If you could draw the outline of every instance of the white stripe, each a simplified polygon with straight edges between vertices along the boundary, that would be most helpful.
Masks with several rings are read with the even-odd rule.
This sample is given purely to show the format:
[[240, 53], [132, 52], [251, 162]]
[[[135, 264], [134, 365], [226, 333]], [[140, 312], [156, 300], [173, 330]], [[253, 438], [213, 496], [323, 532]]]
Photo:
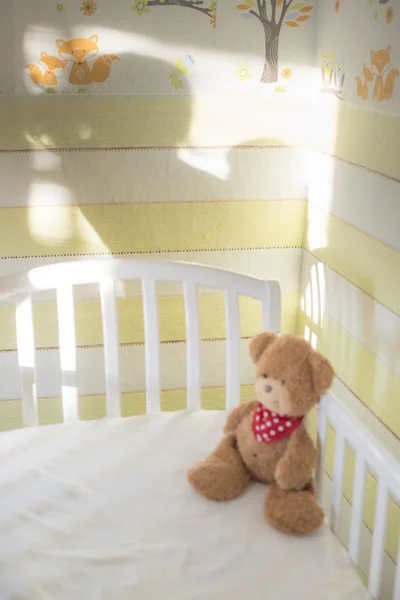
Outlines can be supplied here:
[[[319, 295], [322, 307], [322, 312], [319, 320], [323, 319], [323, 315], [327, 314], [390, 367], [400, 374], [400, 347], [398, 341], [400, 337], [400, 317], [363, 292], [310, 254], [304, 250], [304, 264], [302, 274], [301, 288], [303, 295], [307, 296], [306, 291], [310, 284], [308, 296], [312, 298], [313, 293]], [[320, 288], [315, 290], [313, 284], [313, 270], [317, 274]]]
[[[77, 378], [79, 394], [105, 394], [104, 357], [102, 348], [77, 349]], [[161, 389], [186, 389], [187, 349], [185, 343], [160, 345], [160, 367]], [[138, 391], [145, 391], [145, 351], [144, 346], [133, 347], [125, 346], [120, 348], [120, 378], [121, 392]], [[216, 342], [202, 342], [200, 346], [201, 382], [204, 387], [225, 386], [226, 357], [225, 352], [225, 340]], [[36, 357], [38, 380], [38, 397], [60, 397], [60, 356], [58, 350], [36, 351]], [[19, 378], [17, 352], [0, 353], [0, 400], [17, 399], [21, 397]], [[243, 339], [240, 343], [240, 384], [252, 384], [254, 380], [254, 367], [248, 355], [248, 341]]]
[[309, 158], [309, 186], [308, 197], [311, 203], [370, 235], [380, 241], [400, 250], [400, 212], [399, 208], [400, 192], [400, 182], [391, 179], [358, 166], [349, 164], [333, 157], [310, 151]]
[[[297, 199], [305, 197], [305, 156], [302, 149], [208, 150], [179, 150], [179, 159], [176, 151], [109, 151], [20, 154], [0, 155], [0, 206], [23, 206], [147, 202], [239, 200]], [[56, 183], [49, 180], [46, 174], [50, 171], [56, 175]], [[109, 185], [109, 173], [113, 173], [113, 186]], [[165, 186], [165, 180], [173, 181], [173, 185]], [[36, 177], [32, 181], [32, 168], [35, 168]], [[207, 185], [203, 184], [207, 175]]]

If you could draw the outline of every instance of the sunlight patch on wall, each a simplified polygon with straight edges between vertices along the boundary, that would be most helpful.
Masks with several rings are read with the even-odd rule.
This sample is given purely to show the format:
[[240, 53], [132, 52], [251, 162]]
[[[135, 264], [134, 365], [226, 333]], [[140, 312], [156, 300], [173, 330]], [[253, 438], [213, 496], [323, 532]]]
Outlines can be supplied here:
[[180, 160], [190, 166], [196, 169], [210, 174], [224, 181], [228, 180], [230, 173], [230, 166], [227, 158], [228, 150], [222, 150], [217, 153], [213, 151], [192, 149], [194, 150], [187, 150], [179, 149], [177, 155]]

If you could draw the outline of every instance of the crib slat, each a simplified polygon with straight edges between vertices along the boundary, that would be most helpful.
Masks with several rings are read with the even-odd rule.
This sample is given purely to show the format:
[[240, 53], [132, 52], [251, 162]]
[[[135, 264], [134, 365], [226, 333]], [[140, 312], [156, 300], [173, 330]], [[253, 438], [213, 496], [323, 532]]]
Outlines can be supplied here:
[[393, 596], [393, 600], [400, 600], [400, 543], [399, 543], [397, 555], [396, 569], [394, 585]]
[[156, 282], [152, 280], [143, 280], [142, 284], [143, 292], [144, 321], [145, 327], [145, 360], [146, 382], [146, 407], [148, 413], [154, 413], [160, 411], [160, 372], [159, 327]]
[[279, 283], [274, 281], [265, 282], [266, 290], [266, 298], [262, 303], [262, 326], [264, 331], [269, 331], [279, 333], [281, 324], [281, 295]]
[[121, 417], [121, 411], [119, 372], [119, 348], [118, 325], [115, 292], [115, 282], [111, 279], [100, 281], [100, 291], [103, 331], [104, 347], [105, 376], [106, 392], [106, 411], [108, 417]]
[[336, 439], [334, 461], [333, 489], [332, 496], [331, 519], [331, 526], [334, 531], [337, 532], [339, 524], [339, 519], [341, 510], [343, 483], [344, 468], [345, 450], [345, 439], [341, 430], [336, 430]]
[[69, 285], [57, 288], [57, 303], [59, 336], [60, 356], [62, 383], [62, 391], [63, 413], [65, 422], [73, 422], [79, 420], [78, 411], [78, 394], [76, 378], [76, 342], [75, 329], [74, 310], [73, 287]]
[[364, 458], [360, 454], [361, 450], [357, 452], [355, 475], [353, 487], [352, 507], [350, 531], [349, 550], [349, 555], [352, 562], [356, 565], [358, 565], [360, 542], [361, 527], [363, 519], [363, 509], [365, 489], [366, 466]]
[[238, 296], [235, 292], [225, 291], [225, 298], [226, 324], [226, 359], [227, 363], [226, 368], [226, 408], [231, 409], [240, 403], [240, 324]]
[[201, 403], [200, 378], [200, 332], [198, 307], [197, 286], [191, 283], [184, 283], [185, 310], [187, 346], [187, 407], [195, 410], [200, 409]]
[[381, 585], [383, 564], [384, 549], [386, 536], [386, 530], [388, 506], [388, 489], [385, 483], [378, 481], [378, 489], [373, 532], [373, 536], [368, 585], [368, 590], [373, 600], [379, 599]]
[[21, 380], [22, 406], [23, 414], [23, 423], [26, 427], [38, 425], [38, 410], [37, 401], [36, 378], [35, 343], [34, 336], [33, 313], [31, 293], [19, 295], [16, 305], [16, 325], [18, 361]]

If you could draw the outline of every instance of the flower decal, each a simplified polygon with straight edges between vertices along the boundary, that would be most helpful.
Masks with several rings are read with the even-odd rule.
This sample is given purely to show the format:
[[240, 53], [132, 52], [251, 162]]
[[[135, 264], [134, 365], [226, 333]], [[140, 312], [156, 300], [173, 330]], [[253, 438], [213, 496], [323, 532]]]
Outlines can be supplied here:
[[55, 10], [59, 13], [63, 12], [65, 11], [65, 7], [64, 4], [60, 3], [57, 3], [55, 6]]
[[148, 6], [148, 0], [135, 0], [135, 1], [132, 7], [132, 10], [136, 11], [136, 13], [141, 17], [144, 13], [148, 13], [150, 10]]
[[93, 1], [95, 0], [84, 0], [81, 5], [80, 9], [83, 15], [85, 16], [89, 16], [93, 15], [96, 12], [97, 8], [97, 4]]
[[386, 21], [389, 25], [392, 21], [394, 16], [394, 10], [392, 6], [389, 6], [386, 11], [385, 16]]
[[240, 65], [236, 74], [236, 75], [240, 81], [245, 81], [251, 78], [252, 77], [251, 72], [251, 68], [247, 66], [244, 66]]
[[335, 12], [338, 13], [340, 9], [340, 0], [336, 0], [334, 6]]
[[209, 7], [209, 10], [211, 11], [211, 15], [210, 24], [214, 29], [216, 26], [216, 18], [217, 8], [217, 4], [216, 0], [211, 0]]
[[292, 70], [290, 68], [286, 68], [282, 70], [281, 74], [282, 78], [286, 79], [290, 79], [292, 76]]
[[287, 88], [283, 86], [277, 86], [279, 87], [275, 87], [275, 92], [278, 93], [283, 93], [287, 92]]

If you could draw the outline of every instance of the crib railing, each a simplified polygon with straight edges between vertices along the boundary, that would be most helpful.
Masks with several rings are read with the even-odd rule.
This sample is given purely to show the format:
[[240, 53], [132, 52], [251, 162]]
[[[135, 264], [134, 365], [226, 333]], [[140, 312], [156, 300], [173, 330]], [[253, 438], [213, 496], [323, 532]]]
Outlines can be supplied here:
[[[366, 477], [369, 472], [377, 481], [377, 493], [368, 578], [368, 590], [372, 600], [378, 600], [381, 596], [384, 556], [388, 517], [388, 506], [390, 497], [400, 505], [400, 463], [340, 400], [331, 394], [321, 399], [318, 422], [318, 433], [321, 451], [317, 475], [320, 497], [322, 497], [327, 443], [327, 432], [329, 424], [335, 431], [335, 444], [331, 501], [331, 509], [329, 517], [331, 527], [335, 533], [339, 533], [339, 522], [343, 505], [343, 490], [346, 454], [347, 447], [355, 454], [355, 470], [351, 509], [348, 551], [349, 557], [355, 566], [361, 566], [360, 559], [361, 532], [363, 524], [364, 505], [366, 496]], [[395, 577], [392, 596], [393, 600], [400, 600], [400, 543], [399, 545]]]
[[127, 259], [102, 259], [61, 263], [37, 268], [24, 273], [4, 277], [0, 279], [0, 300], [16, 296], [16, 319], [18, 360], [21, 379], [23, 422], [25, 426], [38, 425], [38, 413], [36, 389], [35, 336], [33, 321], [32, 295], [38, 291], [56, 290], [59, 333], [60, 358], [62, 375], [62, 397], [64, 421], [68, 422], [78, 420], [78, 399], [76, 346], [73, 287], [77, 285], [99, 283], [104, 345], [104, 364], [106, 388], [106, 412], [108, 417], [119, 417], [121, 413], [119, 369], [119, 344], [115, 286], [117, 281], [141, 280], [144, 312], [145, 350], [146, 409], [149, 414], [160, 410], [160, 353], [159, 323], [156, 286], [157, 282], [173, 282], [183, 284], [187, 342], [187, 370], [188, 408], [195, 409], [200, 408], [200, 333], [197, 288], [202, 287], [223, 291], [225, 296], [227, 369], [226, 374], [226, 405], [229, 409], [240, 402], [240, 338], [239, 295], [258, 299], [262, 305], [262, 325], [265, 330], [280, 332], [280, 290], [278, 282], [266, 281], [217, 268], [194, 264], [162, 261]]

